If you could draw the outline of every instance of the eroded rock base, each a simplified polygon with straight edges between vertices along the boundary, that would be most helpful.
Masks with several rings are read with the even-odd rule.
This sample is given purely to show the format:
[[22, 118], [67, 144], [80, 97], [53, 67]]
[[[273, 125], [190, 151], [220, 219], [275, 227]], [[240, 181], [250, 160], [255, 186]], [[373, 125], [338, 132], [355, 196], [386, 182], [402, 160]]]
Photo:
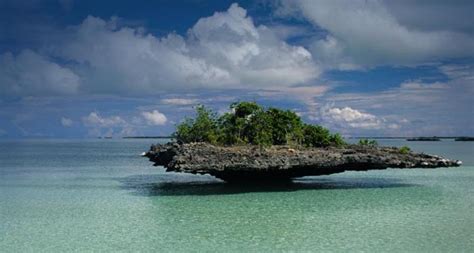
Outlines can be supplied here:
[[349, 171], [356, 171], [377, 170], [389, 168], [423, 168], [456, 167], [461, 165], [461, 161], [445, 159], [439, 156], [413, 152], [403, 153], [396, 147], [374, 147], [355, 145], [350, 145], [343, 148], [330, 147], [326, 148], [293, 148], [286, 146], [275, 146], [268, 148], [262, 148], [255, 146], [234, 146], [228, 147], [216, 146], [206, 143], [192, 143], [188, 144], [168, 143], [166, 144], [153, 145], [145, 155], [157, 166], [163, 166], [169, 171], [199, 174], [209, 174], [229, 182], [254, 181], [266, 181], [270, 182], [287, 181], [295, 177], [325, 175]]

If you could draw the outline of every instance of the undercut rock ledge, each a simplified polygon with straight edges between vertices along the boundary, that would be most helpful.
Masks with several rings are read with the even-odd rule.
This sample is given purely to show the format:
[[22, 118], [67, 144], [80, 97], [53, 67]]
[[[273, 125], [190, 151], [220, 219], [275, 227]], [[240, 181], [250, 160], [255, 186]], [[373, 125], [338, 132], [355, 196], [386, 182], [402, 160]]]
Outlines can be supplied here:
[[396, 147], [375, 147], [355, 145], [350, 145], [343, 148], [330, 147], [326, 148], [306, 148], [296, 149], [285, 146], [275, 146], [268, 148], [262, 148], [255, 146], [234, 146], [228, 147], [216, 146], [206, 143], [199, 143], [181, 144], [173, 143], [153, 145], [145, 155], [157, 166], [164, 166], [168, 171], [198, 174], [209, 174], [228, 182], [243, 181], [264, 181], [287, 180], [296, 177], [334, 174], [346, 171], [357, 171], [378, 170], [390, 168], [422, 168], [455, 167], [459, 166], [463, 163], [458, 160], [450, 160], [439, 156], [413, 152], [403, 153]]

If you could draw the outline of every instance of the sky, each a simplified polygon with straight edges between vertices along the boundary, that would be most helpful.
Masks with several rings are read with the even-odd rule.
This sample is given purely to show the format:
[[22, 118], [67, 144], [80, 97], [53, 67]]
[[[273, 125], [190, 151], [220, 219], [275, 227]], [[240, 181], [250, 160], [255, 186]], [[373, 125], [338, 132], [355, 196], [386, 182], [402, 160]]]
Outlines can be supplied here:
[[0, 0], [0, 139], [33, 138], [84, 138], [156, 135], [169, 135], [185, 117], [193, 116], [195, 106], [202, 104], [221, 114], [227, 112], [230, 103], [240, 101], [255, 101], [267, 107], [278, 107], [296, 111], [306, 123], [318, 124], [347, 136], [474, 136], [474, 14], [474, 1], [368, 0], [258, 0], [252, 1], [156, 0], [117, 1], [67, 0]]

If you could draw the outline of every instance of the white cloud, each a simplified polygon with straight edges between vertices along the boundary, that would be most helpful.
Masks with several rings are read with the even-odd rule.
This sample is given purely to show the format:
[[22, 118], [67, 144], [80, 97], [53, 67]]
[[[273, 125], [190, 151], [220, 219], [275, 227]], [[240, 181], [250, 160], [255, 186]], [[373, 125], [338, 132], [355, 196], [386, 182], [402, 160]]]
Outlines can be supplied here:
[[428, 3], [423, 0], [400, 0], [396, 1], [388, 0], [384, 0], [384, 3], [400, 24], [409, 28], [424, 31], [428, 31], [447, 30], [473, 34], [474, 33], [474, 29], [472, 25], [474, 22], [474, 18], [471, 11], [474, 9], [474, 2], [470, 0], [459, 0], [455, 1], [433, 0]]
[[99, 18], [87, 17], [79, 26], [71, 28], [65, 40], [50, 51], [55, 56], [75, 63], [74, 71], [80, 75], [84, 83], [81, 89], [90, 93], [152, 93], [185, 89], [190, 90], [201, 88], [241, 88], [284, 87], [306, 82], [318, 77], [320, 71], [313, 61], [311, 54], [303, 47], [290, 45], [278, 37], [274, 31], [262, 25], [256, 26], [243, 8], [233, 3], [226, 12], [217, 12], [212, 16], [199, 19], [195, 25], [189, 29], [186, 36], [171, 33], [161, 38], [145, 33], [143, 28], [118, 27], [114, 19], [107, 22]]
[[286, 40], [299, 37], [309, 37], [314, 35], [314, 32], [307, 28], [299, 25], [276, 24], [273, 24], [268, 26], [268, 28], [272, 30], [275, 34], [275, 35], [281, 39], [286, 41]]
[[310, 112], [307, 113], [312, 115], [315, 111], [314, 110], [318, 105], [316, 101], [319, 97], [323, 96], [326, 92], [330, 90], [330, 86], [321, 85], [316, 86], [300, 86], [296, 87], [282, 88], [278, 90], [262, 90], [257, 92], [258, 95], [271, 99], [283, 99], [292, 98], [296, 99], [300, 102], [302, 102], [309, 108]]
[[112, 127], [121, 126], [126, 124], [126, 121], [124, 120], [119, 116], [102, 117], [99, 113], [95, 112], [91, 112], [90, 114], [82, 119], [84, 124], [87, 126], [100, 127]]
[[61, 121], [60, 119], [62, 126], [67, 127], [71, 127], [73, 125], [73, 121], [70, 119], [65, 117], [61, 117]]
[[316, 61], [327, 69], [335, 68], [341, 70], [353, 70], [363, 68], [345, 51], [345, 45], [340, 41], [331, 35], [327, 35], [324, 39], [319, 39], [315, 40], [310, 43], [309, 48], [316, 57]]
[[[474, 87], [471, 82], [474, 78], [474, 73], [471, 66], [457, 65], [446, 65], [439, 68], [453, 79], [443, 82], [432, 82], [410, 81], [404, 82], [398, 87], [382, 91], [361, 93], [332, 94], [322, 99], [321, 103], [338, 104], [340, 109], [344, 107], [362, 109], [368, 111], [382, 123], [382, 127], [366, 134], [393, 135], [397, 136], [442, 135], [448, 136], [457, 135], [470, 135], [474, 130], [474, 100]], [[359, 133], [346, 128], [340, 123], [338, 129], [353, 134]], [[324, 118], [318, 116], [316, 119], [324, 123]], [[335, 123], [346, 121], [336, 121]]]
[[[337, 0], [333, 1], [317, 0], [299, 0], [297, 1], [283, 1], [281, 13], [297, 15], [302, 14], [305, 18], [316, 26], [327, 30], [329, 34], [324, 38], [315, 38], [310, 46], [314, 57], [328, 68], [340, 68], [345, 69], [350, 68], [391, 64], [400, 64], [411, 65], [452, 58], [474, 56], [474, 35], [458, 30], [447, 29], [438, 22], [429, 29], [419, 29], [415, 24], [422, 24], [418, 22], [399, 22], [405, 18], [402, 11], [392, 12], [384, 1], [372, 0]], [[406, 2], [400, 6], [405, 5], [405, 9], [409, 9], [410, 4]]]
[[378, 118], [374, 115], [367, 113], [361, 112], [355, 109], [348, 107], [342, 108], [328, 108], [323, 109], [322, 114], [323, 121], [331, 124], [335, 124], [339, 126], [349, 126], [353, 128], [372, 129], [380, 129], [383, 125], [383, 121]]
[[10, 53], [5, 53], [0, 56], [0, 85], [1, 89], [0, 94], [11, 95], [34, 95], [32, 96], [45, 95], [72, 94], [77, 92], [80, 82], [79, 77], [70, 69], [63, 67], [36, 53], [30, 50], [24, 50], [15, 56]]
[[162, 113], [157, 110], [154, 110], [150, 112], [142, 112], [141, 114], [150, 126], [151, 125], [162, 125], [166, 124], [167, 120], [167, 117]]
[[128, 136], [136, 134], [136, 126], [132, 125], [121, 117], [116, 115], [105, 117], [101, 116], [98, 112], [91, 112], [90, 114], [82, 118], [82, 122], [88, 129], [88, 135], [96, 137], [99, 136], [105, 136], [109, 137], [116, 136]]
[[[143, 27], [133, 28], [119, 25], [119, 18], [112, 18], [108, 21], [90, 16], [77, 26], [69, 27], [48, 39], [48, 46], [41, 49], [42, 55], [27, 49], [15, 56], [9, 53], [0, 55], [0, 82], [2, 93], [23, 96], [27, 95], [90, 94], [145, 94], [187, 90], [248, 88], [252, 89], [286, 87], [307, 82], [318, 77], [321, 69], [313, 62], [311, 53], [303, 47], [287, 44], [277, 30], [261, 25], [256, 26], [245, 10], [236, 4], [232, 4], [227, 11], [214, 13], [212, 16], [199, 19], [184, 36], [173, 33], [160, 37], [147, 33]], [[67, 8], [74, 1], [61, 1]]]
[[181, 106], [197, 104], [199, 100], [197, 99], [179, 98], [169, 98], [165, 99], [161, 99], [160, 101], [162, 104], [171, 105]]
[[449, 65], [444, 65], [439, 67], [440, 71], [449, 77], [449, 78], [457, 80], [463, 80], [467, 82], [471, 82], [474, 81], [474, 64], [469, 65], [465, 65], [447, 64]]
[[400, 84], [400, 88], [405, 89], [444, 89], [448, 87], [445, 83], [438, 82], [430, 83], [424, 83], [420, 81], [407, 81]]
[[362, 120], [372, 120], [376, 118], [373, 114], [363, 113], [357, 110], [353, 109], [349, 107], [345, 107], [343, 108], [331, 108], [327, 111], [327, 115], [338, 121], [345, 121], [350, 122]]

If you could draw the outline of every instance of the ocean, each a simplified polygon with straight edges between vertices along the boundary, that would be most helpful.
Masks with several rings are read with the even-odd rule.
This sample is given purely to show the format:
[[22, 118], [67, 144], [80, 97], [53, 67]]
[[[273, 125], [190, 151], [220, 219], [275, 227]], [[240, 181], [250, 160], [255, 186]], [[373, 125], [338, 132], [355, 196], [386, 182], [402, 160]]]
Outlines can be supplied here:
[[455, 142], [449, 139], [438, 142], [407, 142], [403, 140], [378, 140], [380, 145], [398, 146], [409, 145], [413, 150], [442, 155], [463, 161], [463, 166], [456, 168], [424, 169], [396, 169], [362, 172], [348, 172], [326, 176], [297, 178], [292, 185], [255, 186], [242, 186], [228, 185], [210, 176], [200, 176], [165, 172], [162, 167], [153, 167], [151, 162], [139, 155], [160, 140], [144, 139], [96, 140], [36, 140], [0, 141], [0, 252], [134, 251], [151, 252], [308, 252], [474, 252], [474, 142]]

